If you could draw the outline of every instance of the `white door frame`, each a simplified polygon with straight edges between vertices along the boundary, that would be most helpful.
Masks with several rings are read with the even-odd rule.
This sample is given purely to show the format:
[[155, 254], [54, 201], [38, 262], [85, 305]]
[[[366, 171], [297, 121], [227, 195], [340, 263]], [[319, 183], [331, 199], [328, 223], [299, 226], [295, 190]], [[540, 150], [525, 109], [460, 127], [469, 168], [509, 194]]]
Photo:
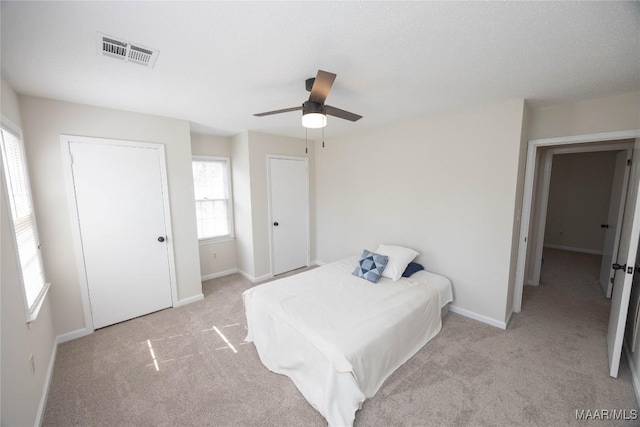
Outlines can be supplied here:
[[[564, 146], [551, 149], [546, 152], [542, 167], [542, 173], [543, 175], [538, 220], [533, 263], [533, 272], [530, 284], [535, 286], [539, 285], [540, 280], [542, 256], [548, 204], [551, 174], [552, 170], [553, 156], [557, 154], [570, 154], [592, 152], [596, 152], [626, 150], [633, 149], [635, 145], [631, 142], [613, 143], [606, 143], [600, 144], [595, 142], [588, 146]], [[537, 209], [533, 205], [531, 209]]]
[[266, 158], [267, 166], [267, 177], [268, 211], [268, 221], [267, 225], [269, 232], [269, 247], [270, 251], [269, 255], [270, 259], [270, 274], [273, 278], [274, 266], [274, 258], [273, 254], [274, 250], [273, 241], [273, 228], [271, 224], [273, 223], [272, 208], [271, 179], [271, 165], [270, 161], [273, 159], [296, 160], [305, 162], [305, 175], [306, 201], [305, 199], [306, 215], [307, 253], [306, 265], [310, 266], [310, 203], [309, 172], [308, 157], [304, 157], [267, 154]]
[[84, 254], [82, 247], [82, 243], [72, 167], [72, 158], [70, 150], [70, 143], [75, 142], [91, 144], [97, 144], [138, 148], [155, 149], [159, 150], [161, 182], [163, 197], [164, 214], [169, 266], [172, 306], [176, 306], [178, 301], [176, 281], [175, 262], [171, 221], [167, 173], [165, 152], [163, 144], [141, 142], [69, 135], [60, 135], [60, 140], [70, 216], [72, 237], [77, 263], [78, 275], [84, 312], [85, 328], [82, 335], [91, 333], [95, 330], [92, 316]]
[[538, 154], [538, 148], [544, 147], [563, 146], [569, 147], [574, 144], [579, 144], [620, 140], [625, 139], [634, 139], [640, 137], [640, 129], [621, 131], [543, 139], [532, 140], [528, 141], [527, 157], [525, 169], [525, 177], [522, 207], [522, 213], [519, 236], [518, 254], [517, 259], [513, 301], [513, 311], [517, 313], [521, 311], [526, 261], [528, 246], [529, 229], [532, 210], [533, 189], [534, 185], [536, 158]]

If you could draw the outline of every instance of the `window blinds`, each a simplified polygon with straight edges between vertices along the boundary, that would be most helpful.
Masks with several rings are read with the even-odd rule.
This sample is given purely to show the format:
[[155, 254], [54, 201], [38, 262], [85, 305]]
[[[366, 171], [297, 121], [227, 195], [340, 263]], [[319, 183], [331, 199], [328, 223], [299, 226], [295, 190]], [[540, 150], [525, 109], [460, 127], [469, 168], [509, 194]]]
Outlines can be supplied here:
[[198, 238], [203, 239], [230, 235], [230, 230], [228, 214], [229, 189], [227, 163], [225, 160], [194, 160], [192, 164], [193, 170]]
[[23, 281], [27, 307], [31, 315], [45, 287], [45, 280], [38, 240], [31, 202], [31, 197], [23, 146], [19, 137], [3, 128], [1, 132], [2, 152], [5, 179], [7, 184], [7, 190], [11, 212]]

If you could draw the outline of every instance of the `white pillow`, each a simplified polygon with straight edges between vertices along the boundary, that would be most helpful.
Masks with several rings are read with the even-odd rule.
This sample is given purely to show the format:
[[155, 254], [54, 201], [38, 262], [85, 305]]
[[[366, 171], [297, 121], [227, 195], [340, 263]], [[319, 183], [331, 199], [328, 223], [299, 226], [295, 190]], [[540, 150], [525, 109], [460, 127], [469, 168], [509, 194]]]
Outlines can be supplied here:
[[419, 253], [411, 249], [399, 246], [390, 246], [380, 244], [374, 253], [387, 256], [388, 258], [388, 263], [382, 273], [382, 276], [389, 278], [395, 281], [399, 280], [408, 265]]

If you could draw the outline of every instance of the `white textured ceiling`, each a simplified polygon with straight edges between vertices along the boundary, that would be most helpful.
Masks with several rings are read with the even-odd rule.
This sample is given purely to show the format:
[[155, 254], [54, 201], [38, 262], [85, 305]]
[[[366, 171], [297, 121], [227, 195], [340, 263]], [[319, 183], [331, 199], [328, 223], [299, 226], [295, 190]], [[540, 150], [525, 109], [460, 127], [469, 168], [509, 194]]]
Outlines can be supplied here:
[[[338, 74], [326, 103], [365, 116], [356, 124], [331, 117], [325, 133], [328, 137], [380, 127], [407, 119], [512, 98], [525, 98], [538, 105], [606, 96], [640, 89], [640, 2], [170, 2], [1, 2], [1, 63], [3, 76], [20, 93], [188, 120], [195, 131], [228, 136], [247, 129], [303, 138], [299, 112], [256, 118], [251, 114], [300, 105], [308, 96], [303, 82], [321, 69]], [[155, 68], [147, 69], [96, 54], [96, 32], [101, 32], [160, 50]]]

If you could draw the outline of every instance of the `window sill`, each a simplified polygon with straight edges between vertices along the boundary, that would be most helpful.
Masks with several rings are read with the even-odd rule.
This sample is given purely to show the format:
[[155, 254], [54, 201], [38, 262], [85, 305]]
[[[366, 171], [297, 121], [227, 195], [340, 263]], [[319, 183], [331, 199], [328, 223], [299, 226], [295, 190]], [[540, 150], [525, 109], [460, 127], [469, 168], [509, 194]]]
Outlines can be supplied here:
[[27, 325], [30, 326], [30, 324], [36, 320], [42, 307], [42, 306], [50, 288], [50, 283], [46, 283], [42, 291], [39, 299], [35, 305], [33, 309], [27, 316]]
[[200, 246], [218, 243], [234, 240], [235, 240], [235, 236], [231, 235], [229, 236], [224, 236], [220, 237], [208, 238], [199, 239], [199, 244]]

